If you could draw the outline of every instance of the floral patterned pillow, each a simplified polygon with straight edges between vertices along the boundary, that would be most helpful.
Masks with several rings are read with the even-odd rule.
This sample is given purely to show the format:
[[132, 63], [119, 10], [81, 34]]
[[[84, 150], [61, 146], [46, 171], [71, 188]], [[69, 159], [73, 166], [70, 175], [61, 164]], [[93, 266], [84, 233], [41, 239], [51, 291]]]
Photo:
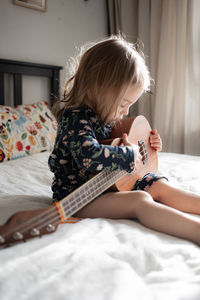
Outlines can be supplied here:
[[31, 104], [16, 106], [14, 108], [7, 106], [0, 106], [0, 162], [7, 160], [11, 160], [19, 158], [36, 153], [46, 151], [51, 151], [53, 147], [56, 134], [57, 126], [56, 121], [48, 106], [48, 102], [43, 101], [36, 103], [31, 105]]

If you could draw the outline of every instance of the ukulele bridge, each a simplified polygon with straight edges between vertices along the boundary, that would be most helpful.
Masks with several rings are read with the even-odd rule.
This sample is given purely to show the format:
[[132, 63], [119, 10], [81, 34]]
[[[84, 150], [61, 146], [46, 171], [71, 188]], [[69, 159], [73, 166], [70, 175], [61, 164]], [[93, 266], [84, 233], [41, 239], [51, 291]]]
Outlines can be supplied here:
[[138, 143], [138, 145], [140, 149], [140, 153], [142, 157], [142, 161], [144, 165], [145, 164], [148, 162], [148, 154], [146, 146], [143, 140], [139, 140]]

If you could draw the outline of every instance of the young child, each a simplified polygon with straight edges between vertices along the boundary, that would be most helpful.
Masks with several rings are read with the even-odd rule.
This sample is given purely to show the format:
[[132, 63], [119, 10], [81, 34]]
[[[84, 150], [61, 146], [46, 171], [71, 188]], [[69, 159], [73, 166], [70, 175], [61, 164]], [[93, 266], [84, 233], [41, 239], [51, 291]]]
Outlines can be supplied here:
[[[139, 151], [139, 147], [130, 143], [126, 134], [122, 135], [123, 144], [119, 146], [101, 145], [99, 141], [109, 138], [109, 133], [115, 121], [128, 114], [130, 106], [135, 103], [143, 93], [149, 91], [151, 80], [143, 55], [136, 50], [134, 46], [120, 37], [113, 36], [92, 46], [81, 56], [77, 69], [74, 74], [66, 83], [64, 94], [64, 98], [56, 103], [54, 108], [58, 121], [57, 135], [53, 151], [49, 158], [50, 169], [54, 174], [54, 179], [52, 184], [53, 196], [54, 201], [59, 201], [67, 195], [89, 180], [91, 174], [103, 169], [114, 170], [125, 170], [133, 173], [137, 168], [137, 164], [142, 159]], [[114, 219], [123, 218], [136, 219], [149, 228], [165, 233], [186, 239], [200, 245], [200, 221], [192, 219], [188, 213], [200, 214], [200, 196], [174, 187], [164, 177], [159, 177], [154, 174], [147, 174], [133, 186], [132, 191], [120, 192], [112, 192], [108, 190], [77, 212], [74, 216], [84, 218], [110, 218]], [[150, 136], [150, 144], [156, 151], [161, 151], [162, 143], [159, 135], [155, 129]]]

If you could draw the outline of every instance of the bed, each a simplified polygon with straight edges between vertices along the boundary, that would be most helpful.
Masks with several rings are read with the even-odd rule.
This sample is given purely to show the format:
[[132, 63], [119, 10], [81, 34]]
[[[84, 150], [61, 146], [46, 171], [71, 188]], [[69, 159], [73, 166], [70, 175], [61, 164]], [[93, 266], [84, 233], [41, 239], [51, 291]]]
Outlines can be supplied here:
[[[9, 247], [0, 247], [0, 290], [1, 300], [18, 299], [49, 299], [85, 300], [92, 299], [101, 300], [142, 299], [200, 300], [200, 248], [193, 243], [148, 229], [134, 220], [113, 220], [112, 219], [83, 219], [74, 223], [60, 224], [56, 231], [41, 238], [34, 238]], [[11, 71], [14, 65], [14, 72], [19, 75], [15, 83], [15, 92], [17, 99], [14, 104], [18, 106], [14, 108], [2, 108], [0, 128], [4, 130], [2, 134], [4, 138], [9, 126], [5, 124], [8, 119], [8, 115], [17, 118], [17, 113], [26, 117], [28, 131], [13, 150], [12, 143], [6, 146], [7, 150], [3, 149], [0, 143], [0, 225], [4, 224], [15, 212], [49, 207], [52, 203], [51, 183], [52, 175], [48, 168], [47, 162], [52, 146], [56, 130], [56, 126], [49, 107], [45, 101], [37, 101], [32, 105], [22, 105], [21, 78], [24, 70], [30, 67], [30, 63], [24, 63], [0, 60], [0, 104], [4, 105], [3, 74]], [[171, 182], [185, 189], [200, 193], [200, 157], [173, 153], [159, 153], [159, 174], [163, 174], [169, 178]], [[62, 67], [40, 65], [45, 75], [51, 79], [51, 102], [54, 102], [53, 95], [58, 95], [59, 79], [59, 71]], [[33, 139], [29, 138], [29, 134], [34, 135], [34, 130], [41, 129], [38, 123], [43, 121], [46, 126], [45, 130], [40, 137], [42, 142], [34, 143]], [[12, 137], [15, 144], [19, 128], [14, 128], [9, 128], [15, 131]], [[31, 64], [32, 69], [37, 66], [35, 64]], [[25, 121], [18, 126], [25, 126]], [[47, 141], [41, 138], [45, 135]], [[37, 70], [36, 75], [42, 74]], [[200, 218], [195, 214], [193, 218]], [[29, 144], [24, 143], [27, 139]]]

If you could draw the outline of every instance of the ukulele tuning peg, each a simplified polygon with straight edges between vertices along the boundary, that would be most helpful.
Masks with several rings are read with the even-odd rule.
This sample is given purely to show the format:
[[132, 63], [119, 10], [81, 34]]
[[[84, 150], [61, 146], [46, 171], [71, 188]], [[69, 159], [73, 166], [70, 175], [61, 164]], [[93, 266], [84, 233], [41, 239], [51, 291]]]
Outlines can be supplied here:
[[47, 232], [51, 232], [55, 231], [56, 227], [54, 225], [50, 224], [48, 224], [46, 228]]
[[30, 233], [32, 237], [39, 236], [40, 235], [40, 231], [36, 228], [33, 228], [30, 232]]
[[19, 241], [17, 240], [22, 240], [23, 238], [23, 234], [22, 234], [19, 232], [15, 232], [13, 235], [14, 240]]
[[3, 244], [5, 242], [5, 238], [4, 237], [0, 235], [0, 244]]

